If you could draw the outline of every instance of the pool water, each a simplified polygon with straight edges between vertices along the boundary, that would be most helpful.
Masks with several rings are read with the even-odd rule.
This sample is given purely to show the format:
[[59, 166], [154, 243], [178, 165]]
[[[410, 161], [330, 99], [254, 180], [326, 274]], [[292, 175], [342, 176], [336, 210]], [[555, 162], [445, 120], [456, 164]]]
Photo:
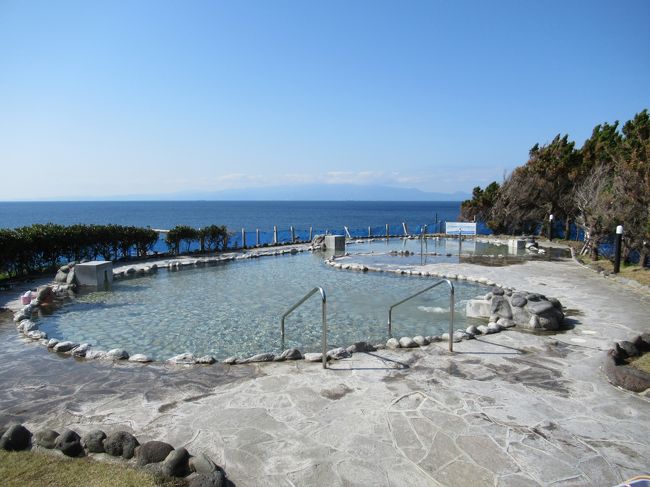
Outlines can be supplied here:
[[[451, 254], [457, 257], [459, 253], [463, 253], [486, 255], [503, 255], [508, 254], [509, 249], [507, 244], [501, 244], [494, 242], [478, 241], [473, 238], [465, 238], [459, 243], [458, 239], [438, 237], [422, 239], [408, 239], [404, 238], [378, 239], [357, 240], [348, 245], [349, 251], [354, 253], [363, 252], [388, 253], [406, 250], [419, 254], [421, 250], [425, 253], [432, 254]], [[526, 250], [520, 250], [516, 255], [526, 255]]]
[[[219, 360], [229, 356], [247, 357], [257, 353], [281, 351], [280, 316], [314, 286], [322, 286], [327, 293], [328, 347], [345, 346], [361, 340], [379, 344], [388, 338], [387, 321], [389, 306], [435, 282], [432, 278], [369, 272], [365, 273], [334, 269], [323, 262], [323, 256], [318, 252], [225, 262], [213, 267], [190, 268], [176, 272], [161, 271], [153, 275], [115, 282], [112, 291], [82, 294], [74, 302], [53, 315], [44, 317], [40, 327], [49, 337], [89, 343], [98, 349], [122, 348], [131, 353], [144, 353], [160, 361], [188, 351], [198, 356], [210, 354]], [[447, 331], [449, 321], [449, 294], [447, 286], [443, 285], [396, 308], [393, 312], [393, 336], [435, 335]], [[296, 347], [304, 351], [320, 351], [321, 324], [320, 299], [316, 294], [287, 318], [285, 348]], [[467, 300], [487, 292], [487, 288], [474, 283], [456, 282], [455, 329], [466, 328], [465, 308]]]
[[[539, 254], [531, 253], [522, 248], [513, 253], [505, 243], [483, 241], [472, 238], [463, 239], [459, 244], [459, 239], [437, 237], [421, 239], [400, 238], [357, 240], [347, 245], [346, 249], [350, 254], [355, 254], [354, 261], [368, 266], [388, 264], [401, 265], [420, 265], [442, 263], [446, 264], [463, 262], [479, 257], [499, 257], [502, 264], [519, 263], [527, 259], [554, 259], [570, 257], [570, 252], [557, 248], [552, 248], [549, 253]], [[404, 255], [404, 251], [408, 251], [408, 255]]]

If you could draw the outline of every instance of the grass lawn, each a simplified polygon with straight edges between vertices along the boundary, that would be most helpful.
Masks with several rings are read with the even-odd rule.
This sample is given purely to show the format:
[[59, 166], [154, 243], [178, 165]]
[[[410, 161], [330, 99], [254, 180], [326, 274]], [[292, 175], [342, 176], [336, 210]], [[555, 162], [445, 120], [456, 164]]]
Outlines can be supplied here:
[[[643, 268], [638, 265], [627, 265], [621, 261], [620, 271], [617, 275], [624, 278], [634, 280], [644, 285], [650, 285], [650, 268]], [[584, 264], [593, 268], [597, 266], [602, 270], [609, 273], [613, 273], [613, 263], [604, 257], [594, 262], [587, 254], [583, 256], [577, 256], [579, 261]], [[559, 241], [573, 247], [577, 255], [582, 247], [583, 242], [563, 241]]]
[[[624, 278], [634, 280], [644, 285], [650, 285], [650, 268], [642, 268], [637, 265], [626, 265], [621, 263], [620, 271], [617, 275]], [[600, 259], [596, 261], [593, 261], [589, 258], [585, 256], [581, 256], [580, 261], [586, 265], [593, 266], [598, 266], [607, 272], [612, 273], [613, 271], [613, 263], [606, 259]]]
[[185, 481], [177, 480], [167, 482], [157, 479], [149, 473], [118, 464], [95, 461], [89, 458], [80, 458], [74, 459], [52, 454], [26, 451], [22, 452], [9, 452], [0, 450], [0, 477], [3, 486], [38, 487], [52, 486], [63, 487], [111, 487], [115, 486], [126, 487], [152, 487], [156, 486], [175, 487], [186, 485]]

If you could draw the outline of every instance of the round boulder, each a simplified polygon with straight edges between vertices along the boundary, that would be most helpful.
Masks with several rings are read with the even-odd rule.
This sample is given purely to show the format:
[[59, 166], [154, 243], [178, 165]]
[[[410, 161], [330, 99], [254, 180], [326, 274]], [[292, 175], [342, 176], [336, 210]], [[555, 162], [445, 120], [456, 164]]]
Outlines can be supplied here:
[[189, 353], [183, 353], [170, 358], [167, 362], [178, 365], [190, 365], [196, 363], [196, 359], [193, 354]]
[[546, 297], [545, 296], [538, 293], [528, 293], [526, 297], [528, 301], [533, 302], [546, 301]]
[[94, 430], [87, 433], [82, 436], [82, 443], [85, 447], [88, 452], [95, 453], [101, 453], [105, 452], [104, 445], [104, 440], [106, 439], [106, 435], [103, 431], [99, 430]]
[[522, 307], [526, 305], [527, 304], [527, 300], [524, 296], [517, 294], [513, 294], [511, 298], [510, 303], [513, 307]]
[[512, 311], [507, 299], [501, 295], [499, 296], [493, 296], [491, 303], [491, 314], [496, 315], [499, 317], [510, 319], [512, 318]]
[[462, 340], [474, 339], [474, 335], [467, 334], [464, 330], [456, 330], [453, 334], [453, 341], [455, 342], [459, 342]]
[[628, 341], [621, 341], [615, 344], [616, 348], [619, 352], [624, 351], [623, 358], [631, 357], [639, 356], [639, 352], [636, 346], [632, 342]]
[[[308, 362], [321, 362], [323, 358], [323, 357], [322, 353], [305, 353], [304, 356], [304, 360]], [[328, 356], [326, 356], [326, 360], [330, 360]]]
[[38, 325], [34, 322], [30, 320], [24, 320], [20, 322], [18, 329], [21, 331], [25, 334], [29, 333], [29, 332], [38, 330]]
[[109, 455], [116, 456], [120, 456], [126, 459], [134, 457], [135, 449], [140, 444], [135, 437], [130, 433], [125, 431], [118, 431], [116, 432], [110, 433], [104, 441], [104, 449]]
[[216, 471], [208, 474], [197, 474], [190, 479], [189, 478], [188, 487], [222, 487], [224, 484], [224, 476], [222, 471]]
[[125, 350], [121, 349], [113, 349], [106, 352], [105, 357], [105, 358], [115, 360], [128, 360], [129, 356], [129, 355]]
[[188, 463], [191, 471], [201, 474], [209, 474], [214, 472], [218, 470], [217, 465], [209, 458], [204, 454], [202, 453], [197, 455], [190, 458]]
[[340, 347], [328, 351], [327, 354], [328, 357], [335, 360], [340, 360], [346, 358], [350, 358], [352, 354], [348, 352], [346, 348]]
[[37, 446], [48, 449], [54, 449], [56, 445], [56, 441], [59, 433], [53, 430], [49, 429], [44, 429], [38, 431], [34, 434], [33, 441]]
[[146, 355], [142, 354], [134, 354], [128, 359], [130, 362], [147, 363], [152, 361], [152, 359]]
[[54, 352], [64, 353], [69, 352], [73, 349], [79, 346], [79, 345], [80, 344], [69, 341], [59, 341], [53, 348]]
[[414, 348], [418, 346], [418, 344], [414, 342], [412, 338], [410, 337], [403, 337], [399, 339], [399, 346], [402, 348]]
[[101, 359], [105, 358], [106, 352], [101, 350], [94, 350], [90, 349], [92, 350], [87, 351], [85, 357], [86, 359], [90, 360], [97, 359]]
[[172, 446], [167, 443], [160, 441], [150, 441], [144, 443], [137, 449], [135, 457], [136, 457], [136, 462], [140, 467], [152, 463], [163, 462], [174, 449]]
[[189, 463], [188, 465], [189, 455], [186, 449], [181, 447], [170, 452], [163, 462], [162, 468], [162, 472], [165, 476], [172, 477], [185, 477], [189, 472]]
[[497, 333], [501, 331], [503, 329], [502, 328], [498, 323], [492, 322], [490, 324], [489, 322], [487, 326], [488, 330], [488, 333]]
[[12, 451], [20, 451], [29, 448], [31, 438], [32, 434], [25, 427], [20, 424], [13, 424], [6, 430], [0, 439], [0, 449]]
[[284, 350], [280, 356], [279, 357], [280, 360], [299, 360], [303, 358], [302, 354], [299, 350], [295, 348], [291, 348], [291, 349]]
[[391, 338], [387, 340], [386, 344], [386, 348], [391, 349], [395, 349], [400, 348], [400, 342], [395, 338]]
[[513, 320], [505, 318], [499, 318], [498, 322], [496, 323], [504, 328], [509, 328], [515, 326], [515, 324]]
[[79, 435], [75, 432], [71, 430], [66, 430], [60, 435], [59, 435], [56, 441], [55, 448], [61, 451], [64, 455], [72, 457], [76, 457], [83, 453], [83, 448], [81, 444], [81, 439]]
[[476, 325], [470, 325], [465, 330], [468, 335], [477, 335], [481, 334]]
[[272, 353], [260, 353], [242, 360], [241, 363], [250, 363], [269, 362], [274, 360], [276, 356]]
[[73, 348], [71, 352], [73, 356], [78, 357], [85, 357], [88, 351], [90, 350], [91, 346], [89, 343], [83, 343], [79, 345], [80, 346]]
[[375, 347], [371, 344], [367, 342], [363, 341], [359, 341], [361, 342], [356, 342], [347, 349], [352, 353], [357, 352], [371, 352], [375, 351]]
[[413, 341], [419, 346], [425, 346], [429, 345], [429, 340], [426, 339], [426, 337], [420, 336], [419, 335], [414, 337], [413, 336]]
[[199, 364], [210, 365], [215, 363], [216, 359], [212, 356], [206, 355], [207, 356], [200, 357], [196, 359], [196, 363]]

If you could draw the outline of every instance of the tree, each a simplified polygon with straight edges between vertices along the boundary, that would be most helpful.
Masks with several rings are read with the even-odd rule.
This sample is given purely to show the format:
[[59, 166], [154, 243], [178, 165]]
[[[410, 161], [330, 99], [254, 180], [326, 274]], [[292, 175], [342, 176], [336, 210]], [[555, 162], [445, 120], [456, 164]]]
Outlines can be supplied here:
[[200, 231], [200, 237], [202, 242], [207, 248], [209, 250], [215, 251], [224, 249], [227, 241], [227, 235], [228, 235], [226, 226], [211, 225], [202, 228]]
[[461, 221], [480, 221], [487, 222], [490, 215], [491, 210], [499, 196], [500, 185], [496, 182], [492, 182], [483, 190], [478, 186], [473, 189], [472, 199], [463, 201], [461, 205]]
[[533, 233], [543, 219], [548, 210], [540, 202], [545, 198], [545, 179], [532, 172], [527, 165], [516, 168], [506, 179], [502, 186], [497, 199], [493, 207], [488, 224], [495, 232], [515, 234], [526, 233]]
[[558, 134], [549, 144], [541, 146], [537, 143], [529, 150], [529, 158], [526, 164], [515, 169], [506, 179], [498, 192], [492, 205], [492, 210], [489, 215], [488, 224], [494, 232], [525, 233], [533, 232], [552, 214], [566, 222], [567, 235], [570, 220], [575, 218], [577, 211], [573, 202], [573, 190], [575, 183], [579, 178], [582, 159], [581, 153], [575, 150], [575, 143], [569, 140], [567, 135], [562, 136]]
[[575, 150], [575, 143], [568, 140], [568, 135], [561, 136], [559, 134], [547, 145], [540, 147], [536, 144], [530, 151], [530, 158], [526, 165], [528, 167], [531, 178], [530, 182], [538, 187], [534, 192], [536, 200], [536, 206], [543, 211], [542, 219], [551, 214], [565, 222], [565, 235], [568, 234], [569, 223], [576, 217], [576, 209], [573, 203], [573, 189], [580, 178], [581, 173], [582, 157], [581, 153]]
[[640, 254], [640, 264], [645, 267], [650, 250], [650, 117], [647, 109], [639, 113], [631, 120], [625, 123], [622, 130], [623, 134], [623, 139], [616, 163], [616, 173], [615, 184], [617, 199], [617, 215], [625, 228], [624, 241], [628, 249], [637, 249]]
[[574, 192], [574, 203], [578, 210], [577, 223], [585, 232], [585, 245], [582, 251], [589, 251], [593, 260], [597, 260], [599, 256], [598, 252], [600, 244], [611, 232], [614, 217], [612, 213], [614, 194], [613, 182], [614, 178], [612, 165], [600, 164], [584, 179]]
[[166, 242], [169, 248], [176, 254], [180, 253], [180, 243], [183, 242], [186, 244], [186, 252], [189, 252], [191, 243], [199, 239], [199, 231], [187, 225], [179, 225], [170, 229], [166, 237]]
[[619, 122], [616, 121], [612, 124], [605, 123], [597, 125], [593, 130], [591, 137], [585, 141], [580, 151], [582, 156], [582, 164], [579, 170], [579, 176], [586, 177], [592, 169], [602, 166], [612, 166], [620, 151], [623, 138], [618, 130]]

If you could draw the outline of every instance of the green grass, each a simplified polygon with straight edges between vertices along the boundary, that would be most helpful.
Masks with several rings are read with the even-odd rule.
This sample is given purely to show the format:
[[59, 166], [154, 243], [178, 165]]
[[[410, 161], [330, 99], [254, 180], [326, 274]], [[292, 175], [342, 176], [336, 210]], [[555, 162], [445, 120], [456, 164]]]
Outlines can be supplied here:
[[[634, 280], [644, 285], [650, 285], [650, 268], [643, 268], [638, 265], [627, 265], [621, 262], [620, 272], [617, 275], [624, 278]], [[605, 258], [600, 258], [599, 260], [595, 261], [586, 256], [580, 256], [579, 259], [583, 264], [593, 267], [597, 266], [606, 272], [613, 273], [613, 263]]]
[[38, 487], [54, 486], [59, 487], [111, 487], [115, 486], [126, 487], [179, 487], [187, 484], [183, 480], [165, 481], [155, 478], [152, 474], [119, 464], [95, 461], [89, 458], [82, 458], [74, 459], [48, 453], [26, 451], [22, 452], [9, 452], [0, 450], [0, 480], [3, 486]]

